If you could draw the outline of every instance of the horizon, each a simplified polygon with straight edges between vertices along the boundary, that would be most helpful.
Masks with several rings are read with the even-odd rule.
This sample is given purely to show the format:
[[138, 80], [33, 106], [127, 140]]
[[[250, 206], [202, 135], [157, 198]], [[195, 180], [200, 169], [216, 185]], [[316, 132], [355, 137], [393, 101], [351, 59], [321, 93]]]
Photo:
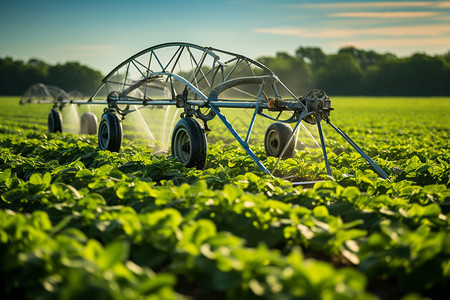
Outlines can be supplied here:
[[162, 2], [130, 1], [125, 4], [115, 0], [90, 2], [82, 0], [76, 2], [51, 0], [39, 2], [26, 1], [4, 4], [0, 16], [0, 57], [7, 57], [27, 61], [34, 58], [53, 64], [75, 61], [106, 74], [123, 61], [138, 52], [151, 46], [168, 42], [180, 41], [227, 50], [253, 58], [273, 56], [278, 52], [286, 52], [293, 55], [298, 47], [319, 47], [327, 54], [336, 53], [341, 47], [352, 46], [360, 49], [382, 53], [390, 52], [400, 57], [409, 56], [415, 53], [425, 53], [429, 55], [446, 54], [450, 48], [450, 1], [328, 1], [307, 1], [284, 0], [274, 3], [267, 0], [223, 1], [210, 2], [202, 0], [187, 3], [179, 0], [175, 0], [168, 4]]

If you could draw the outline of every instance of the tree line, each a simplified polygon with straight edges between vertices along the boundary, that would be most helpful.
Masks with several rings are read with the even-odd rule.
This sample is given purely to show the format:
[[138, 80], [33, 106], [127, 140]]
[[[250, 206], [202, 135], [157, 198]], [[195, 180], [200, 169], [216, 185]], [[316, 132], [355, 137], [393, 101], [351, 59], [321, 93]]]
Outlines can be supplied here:
[[[318, 47], [299, 47], [293, 56], [285, 52], [277, 52], [275, 56], [259, 57], [259, 61], [274, 71], [278, 76], [295, 94], [300, 95], [311, 89], [318, 88], [324, 90], [331, 95], [402, 96], [450, 96], [450, 51], [442, 55], [429, 55], [422, 53], [417, 53], [408, 57], [400, 58], [390, 53], [381, 54], [352, 47], [341, 48], [336, 54], [326, 54]], [[28, 87], [36, 83], [43, 83], [57, 86], [67, 91], [78, 90], [85, 95], [91, 95], [100, 84], [103, 76], [100, 72], [74, 62], [68, 62], [64, 64], [50, 65], [38, 59], [30, 59], [27, 63], [7, 57], [0, 59], [0, 95], [22, 95]]]
[[103, 76], [100, 72], [92, 69], [77, 62], [69, 62], [62, 64], [50, 65], [41, 60], [35, 59], [30, 59], [27, 63], [20, 60], [15, 60], [10, 57], [0, 58], [0, 95], [22, 95], [32, 84], [41, 83], [58, 86], [68, 92], [74, 90], [80, 91], [84, 95], [89, 95], [93, 94], [100, 84]]
[[324, 90], [330, 95], [356, 95], [379, 96], [450, 96], [450, 50], [445, 54], [432, 56], [422, 53], [416, 53], [408, 57], [400, 58], [390, 53], [382, 54], [350, 47], [341, 48], [336, 54], [327, 55], [320, 48], [310, 47], [299, 47], [293, 55], [283, 52], [277, 53], [275, 57], [262, 57], [257, 59], [274, 71], [283, 82], [296, 94], [301, 95], [310, 89], [317, 88]]

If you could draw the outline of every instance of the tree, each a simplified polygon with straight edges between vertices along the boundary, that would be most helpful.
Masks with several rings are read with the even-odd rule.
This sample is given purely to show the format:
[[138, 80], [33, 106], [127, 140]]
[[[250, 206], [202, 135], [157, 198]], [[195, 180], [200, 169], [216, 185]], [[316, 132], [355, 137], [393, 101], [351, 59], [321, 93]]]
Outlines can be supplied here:
[[34, 58], [25, 63], [20, 60], [15, 60], [10, 57], [0, 58], [0, 95], [22, 95], [32, 84], [41, 83], [55, 85], [61, 87], [67, 91], [74, 90], [78, 90], [87, 95], [92, 94], [101, 82], [102, 76], [100, 72], [91, 69], [74, 62], [68, 63], [61, 65], [51, 66], [43, 61]]
[[77, 62], [69, 62], [65, 64], [59, 64], [55, 66], [51, 66], [48, 71], [48, 78], [46, 83], [58, 86], [63, 89], [67, 91], [73, 90], [77, 90], [81, 91], [85, 95], [89, 95], [93, 94], [100, 84], [103, 77], [101, 73], [81, 65]]
[[23, 92], [21, 79], [24, 78], [26, 67], [22, 60], [14, 61], [11, 57], [7, 57], [0, 60], [0, 93], [3, 95], [19, 95]]
[[450, 87], [448, 83], [450, 80], [450, 66], [442, 56], [429, 56], [422, 53], [418, 53], [409, 57], [395, 60], [387, 61], [379, 65], [377, 69], [370, 76], [370, 80], [366, 80], [368, 85], [367, 90], [370, 94], [377, 95], [422, 96], [427, 96], [450, 95]]
[[365, 69], [369, 66], [376, 65], [384, 61], [392, 59], [396, 59], [395, 55], [390, 53], [382, 54], [377, 53], [371, 50], [369, 51], [358, 49], [352, 46], [341, 48], [338, 52], [339, 54], [343, 53], [347, 53], [353, 56], [356, 61], [360, 66], [361, 68]]
[[312, 70], [315, 71], [324, 65], [326, 57], [326, 56], [319, 47], [299, 47], [296, 51], [296, 57], [302, 60], [310, 65]]
[[28, 63], [24, 66], [26, 67], [22, 81], [22, 86], [28, 87], [36, 83], [45, 82], [48, 76], [48, 71], [49, 65], [43, 61], [33, 58], [28, 61]]
[[348, 53], [339, 53], [339, 54], [327, 56], [325, 63], [317, 72], [318, 86], [329, 94], [348, 95], [358, 95], [362, 93], [362, 81], [363, 73], [359, 65], [353, 56]]
[[284, 52], [280, 52], [276, 54], [276, 57], [264, 57], [258, 58], [258, 62], [259, 61], [271, 69], [280, 79], [284, 83], [292, 89], [292, 92], [298, 95], [301, 95], [313, 87], [311, 69], [305, 62], [298, 58], [290, 55]]
[[445, 54], [443, 56], [444, 60], [450, 65], [450, 50]]
[[[390, 53], [381, 54], [371, 50], [367, 51], [350, 46], [339, 50], [337, 54], [325, 55], [319, 47], [299, 47], [293, 56], [285, 52], [279, 52], [273, 57], [262, 57], [258, 60], [275, 72], [278, 76], [295, 94], [300, 95], [313, 88], [320, 88], [330, 94], [339, 95], [371, 95], [394, 96], [450, 96], [450, 50], [444, 54], [432, 56], [422, 53], [417, 53], [409, 57], [399, 58]], [[22, 95], [28, 87], [36, 83], [44, 83], [58, 86], [67, 91], [74, 90], [79, 90], [85, 95], [91, 95], [101, 83], [102, 75], [98, 72], [77, 62], [70, 62], [52, 66], [38, 59], [31, 59], [26, 63], [20, 60], [15, 60], [10, 57], [0, 58], [0, 95]], [[239, 76], [251, 76], [251, 70], [247, 68], [242, 70]]]

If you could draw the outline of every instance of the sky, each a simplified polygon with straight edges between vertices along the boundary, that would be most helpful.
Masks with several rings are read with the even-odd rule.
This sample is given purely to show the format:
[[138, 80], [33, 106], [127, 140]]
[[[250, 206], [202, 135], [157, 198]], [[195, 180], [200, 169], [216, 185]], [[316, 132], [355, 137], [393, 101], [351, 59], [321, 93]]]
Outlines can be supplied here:
[[450, 50], [450, 1], [384, 1], [346, 0], [340, 1], [324, 0], [310, 1], [296, 0], [190, 0], [128, 0], [124, 1], [108, 0], [26, 0], [14, 1], [0, 0], [0, 57], [10, 57], [26, 61], [31, 58], [38, 58], [50, 64], [76, 61], [106, 74], [121, 62], [139, 51], [161, 43], [178, 41], [213, 47], [241, 54], [253, 58], [272, 56], [281, 51], [293, 55], [298, 47], [319, 47], [327, 54], [335, 53], [344, 46], [353, 46], [367, 50], [374, 50], [381, 53], [390, 52], [400, 56], [407, 56], [419, 52], [430, 54], [444, 54]]

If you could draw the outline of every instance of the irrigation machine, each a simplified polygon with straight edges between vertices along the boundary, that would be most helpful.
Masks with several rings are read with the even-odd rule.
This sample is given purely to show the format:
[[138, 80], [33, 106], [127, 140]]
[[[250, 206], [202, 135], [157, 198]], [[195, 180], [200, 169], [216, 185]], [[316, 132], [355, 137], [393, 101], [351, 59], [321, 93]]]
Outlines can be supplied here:
[[[303, 121], [317, 126], [320, 143], [328, 176], [332, 176], [332, 170], [328, 161], [321, 121], [329, 125], [351, 145], [377, 172], [382, 178], [390, 180], [387, 174], [347, 135], [330, 121], [331, 102], [325, 91], [314, 89], [299, 97], [295, 96], [284, 83], [268, 68], [259, 62], [242, 55], [210, 47], [203, 47], [188, 43], [174, 42], [154, 46], [137, 53], [120, 64], [105, 77], [93, 96], [86, 100], [72, 96], [55, 87], [38, 85], [30, 88], [21, 99], [21, 103], [54, 103], [48, 117], [48, 127], [50, 132], [62, 132], [62, 109], [68, 104], [85, 105], [105, 105], [99, 125], [95, 114], [86, 111], [81, 117], [81, 133], [98, 134], [99, 148], [103, 150], [120, 151], [123, 135], [122, 121], [129, 114], [144, 108], [165, 108], [169, 106], [175, 107], [180, 119], [173, 127], [171, 139], [171, 153], [187, 167], [203, 168], [206, 160], [207, 152], [207, 141], [206, 134], [210, 129], [207, 123], [217, 116], [263, 173], [272, 174], [252, 149], [249, 143], [256, 119], [262, 117], [273, 122], [266, 130], [264, 144], [267, 155], [278, 157], [278, 160], [294, 156], [298, 132]], [[225, 115], [233, 112], [229, 109], [249, 110], [250, 120], [246, 133], [239, 133]], [[295, 184], [307, 184], [312, 182], [296, 182]]]

